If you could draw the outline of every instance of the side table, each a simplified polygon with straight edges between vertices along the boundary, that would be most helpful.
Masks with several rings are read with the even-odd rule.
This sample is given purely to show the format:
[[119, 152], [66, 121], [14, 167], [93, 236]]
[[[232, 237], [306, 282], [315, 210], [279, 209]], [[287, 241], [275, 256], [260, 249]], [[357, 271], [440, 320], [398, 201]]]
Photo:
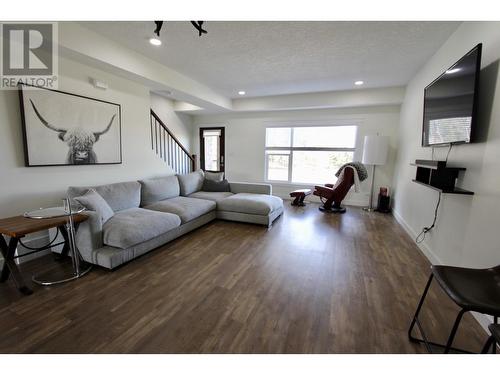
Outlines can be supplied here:
[[[80, 213], [76, 213], [62, 215], [64, 208], [60, 207], [58, 211], [60, 215], [37, 219], [24, 216], [18, 216], [2, 219], [0, 219], [0, 249], [4, 260], [4, 264], [0, 276], [0, 282], [6, 282], [11, 275], [20, 292], [26, 295], [34, 293], [26, 284], [14, 260], [21, 256], [14, 256], [20, 240], [29, 234], [52, 228], [59, 228], [64, 240], [63, 254], [71, 250], [73, 261], [73, 267], [76, 271], [75, 262], [78, 262], [78, 274], [82, 275], [79, 269], [79, 254], [77, 250], [74, 246], [74, 226], [88, 219], [88, 217]], [[46, 246], [29, 253], [29, 254], [50, 248]], [[40, 281], [39, 283], [43, 285], [50, 285], [54, 283], [49, 280], [49, 284]], [[9, 236], [10, 238], [8, 245], [3, 235]], [[52, 211], [53, 215], [57, 211]], [[70, 239], [73, 235], [73, 241]]]

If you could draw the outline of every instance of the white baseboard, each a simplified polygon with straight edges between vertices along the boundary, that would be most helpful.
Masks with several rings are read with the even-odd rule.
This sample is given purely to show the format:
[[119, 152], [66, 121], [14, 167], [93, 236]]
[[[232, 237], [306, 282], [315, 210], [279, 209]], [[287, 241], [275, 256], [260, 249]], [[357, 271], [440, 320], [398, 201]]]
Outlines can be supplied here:
[[[432, 264], [444, 264], [440, 259], [432, 250], [426, 243], [421, 243], [416, 245], [426, 257]], [[474, 312], [472, 312], [473, 317], [477, 320], [481, 327], [489, 334], [488, 325], [493, 323], [493, 318], [487, 315]], [[417, 237], [417, 233], [411, 228], [397, 211], [393, 209], [393, 215], [398, 222], [409, 235], [414, 239]]]
[[[351, 199], [347, 199], [343, 201], [342, 200], [342, 205], [352, 206], [359, 207], [365, 207], [369, 204], [363, 200]], [[306, 197], [305, 202], [308, 203], [316, 203], [321, 204], [321, 201], [318, 199], [307, 199]], [[293, 199], [288, 196], [280, 196], [283, 200], [288, 201], [292, 201]]]
[[[432, 264], [443, 264], [440, 258], [432, 251], [428, 245], [423, 242], [419, 244], [416, 243], [417, 246], [431, 263]], [[398, 222], [412, 239], [414, 240], [418, 235], [407, 223], [397, 211], [393, 209], [392, 213], [395, 218]]]

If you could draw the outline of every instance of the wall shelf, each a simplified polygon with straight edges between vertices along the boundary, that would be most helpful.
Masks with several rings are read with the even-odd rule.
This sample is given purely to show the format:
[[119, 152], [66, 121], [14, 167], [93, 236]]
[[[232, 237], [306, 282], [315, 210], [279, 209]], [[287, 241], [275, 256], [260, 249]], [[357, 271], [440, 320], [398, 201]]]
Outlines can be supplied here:
[[455, 186], [459, 172], [467, 170], [466, 168], [448, 167], [446, 165], [446, 161], [422, 160], [417, 160], [410, 165], [417, 166], [416, 177], [412, 181], [421, 185], [426, 186], [440, 192], [447, 194], [474, 195], [474, 192], [459, 188]]
[[430, 188], [434, 190], [439, 191], [446, 194], [453, 194], [470, 195], [474, 195], [474, 192], [459, 188], [456, 187], [452, 190], [444, 190], [428, 184], [413, 179], [412, 181], [416, 183]]

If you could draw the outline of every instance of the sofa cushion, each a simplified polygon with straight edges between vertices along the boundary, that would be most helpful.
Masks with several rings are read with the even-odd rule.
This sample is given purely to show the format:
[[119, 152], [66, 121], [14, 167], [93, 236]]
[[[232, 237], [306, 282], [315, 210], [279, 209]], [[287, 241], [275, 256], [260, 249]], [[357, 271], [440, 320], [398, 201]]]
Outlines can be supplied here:
[[73, 198], [84, 195], [89, 189], [94, 188], [103, 198], [115, 212], [130, 208], [139, 207], [141, 196], [141, 184], [136, 181], [131, 181], [127, 182], [124, 182], [98, 186], [76, 187], [68, 187], [68, 195]]
[[279, 208], [283, 207], [283, 200], [280, 198], [275, 196], [262, 194], [242, 193], [238, 193], [217, 202], [218, 210], [223, 211], [227, 211], [259, 215], [268, 215]]
[[162, 200], [179, 196], [180, 190], [178, 179], [176, 175], [172, 175], [170, 176], [141, 180], [138, 182], [142, 185], [141, 194], [141, 206], [146, 206]]
[[204, 172], [201, 170], [197, 170], [197, 171], [182, 175], [178, 175], [179, 184], [180, 186], [180, 194], [183, 196], [187, 196], [197, 191], [201, 190], [203, 184], [204, 178]]
[[208, 200], [198, 199], [187, 197], [181, 197], [177, 197], [161, 201], [144, 207], [150, 210], [165, 212], [171, 213], [177, 215], [181, 218], [182, 223], [185, 223], [197, 218], [211, 211], [215, 210], [216, 206], [215, 202]]
[[140, 208], [130, 208], [117, 213], [103, 225], [103, 243], [109, 246], [125, 249], [156, 237], [180, 226], [181, 220], [178, 216], [173, 214], [148, 210]]
[[73, 199], [79, 203], [87, 209], [91, 211], [95, 211], [99, 216], [102, 224], [108, 221], [114, 214], [114, 212], [107, 202], [97, 193], [95, 189], [90, 189], [83, 195]]
[[224, 180], [224, 172], [214, 172], [206, 171], [205, 170], [204, 175], [205, 180], [217, 181], [218, 182]]
[[216, 202], [233, 195], [233, 193], [229, 192], [213, 192], [199, 191], [189, 195], [189, 198], [193, 198], [209, 200]]
[[212, 192], [229, 192], [231, 191], [229, 182], [225, 179], [221, 181], [216, 181], [205, 179], [203, 183], [203, 185], [201, 191]]

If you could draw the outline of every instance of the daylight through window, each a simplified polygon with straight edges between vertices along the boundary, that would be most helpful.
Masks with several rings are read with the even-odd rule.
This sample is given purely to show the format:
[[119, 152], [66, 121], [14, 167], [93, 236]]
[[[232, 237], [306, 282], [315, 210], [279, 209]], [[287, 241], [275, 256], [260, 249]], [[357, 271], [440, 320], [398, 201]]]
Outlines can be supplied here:
[[319, 183], [336, 182], [335, 174], [339, 167], [345, 163], [353, 161], [355, 147], [357, 126], [318, 126], [314, 127], [270, 127], [266, 129], [266, 179], [270, 181], [296, 183]]

